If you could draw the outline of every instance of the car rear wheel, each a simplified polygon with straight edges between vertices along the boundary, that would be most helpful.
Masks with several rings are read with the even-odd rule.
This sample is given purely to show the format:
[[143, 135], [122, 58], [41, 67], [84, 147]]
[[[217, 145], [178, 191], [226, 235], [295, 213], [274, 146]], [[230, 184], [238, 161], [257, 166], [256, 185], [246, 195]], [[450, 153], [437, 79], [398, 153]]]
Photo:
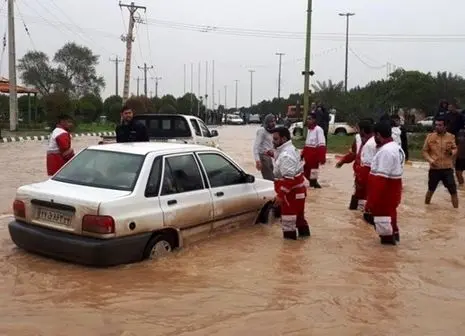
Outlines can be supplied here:
[[343, 136], [347, 135], [347, 131], [345, 129], [341, 128], [342, 129], [336, 129], [335, 134], [335, 135], [339, 136]]
[[157, 259], [171, 253], [174, 248], [174, 244], [170, 235], [165, 233], [160, 234], [155, 236], [150, 239], [144, 251], [144, 259], [156, 260]]

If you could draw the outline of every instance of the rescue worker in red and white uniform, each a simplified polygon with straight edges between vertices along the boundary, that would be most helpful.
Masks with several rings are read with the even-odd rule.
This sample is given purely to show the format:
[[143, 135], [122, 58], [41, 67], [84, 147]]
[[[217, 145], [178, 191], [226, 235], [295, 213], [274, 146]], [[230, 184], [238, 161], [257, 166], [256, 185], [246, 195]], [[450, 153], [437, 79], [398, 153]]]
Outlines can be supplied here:
[[326, 163], [326, 142], [323, 129], [317, 125], [316, 115], [314, 113], [310, 113], [307, 123], [308, 131], [304, 148], [302, 151], [302, 156], [305, 162], [304, 169], [304, 175], [309, 181], [310, 187], [317, 188], [321, 188], [321, 186], [318, 182], [319, 172], [319, 166]]
[[71, 138], [70, 131], [72, 127], [72, 118], [67, 115], [62, 115], [58, 117], [58, 121], [56, 127], [50, 135], [48, 144], [46, 160], [47, 172], [48, 176], [52, 176], [67, 162], [74, 156], [74, 151], [71, 146]]
[[396, 245], [400, 240], [399, 231], [397, 223], [397, 208], [401, 202], [403, 169], [405, 161], [405, 155], [402, 149], [392, 138], [391, 124], [384, 122], [375, 125], [374, 132], [378, 150], [373, 159], [368, 181], [368, 189], [366, 206], [369, 210], [373, 219], [373, 223], [380, 238], [382, 244]]
[[275, 161], [273, 174], [275, 178], [274, 183], [276, 195], [275, 204], [281, 208], [281, 222], [284, 239], [297, 240], [297, 232], [300, 237], [310, 237], [310, 229], [304, 215], [305, 202], [307, 190], [305, 184], [305, 178], [303, 172], [303, 165], [298, 150], [293, 146], [289, 130], [284, 127], [278, 127], [273, 130], [273, 144], [276, 149], [274, 155]]
[[365, 210], [367, 182], [372, 160], [377, 150], [375, 141], [373, 135], [373, 121], [369, 119], [362, 119], [358, 125], [359, 133], [356, 135], [350, 152], [343, 156], [336, 165], [337, 168], [341, 168], [344, 164], [353, 162], [354, 180], [355, 191], [351, 198], [349, 209], [352, 210]]

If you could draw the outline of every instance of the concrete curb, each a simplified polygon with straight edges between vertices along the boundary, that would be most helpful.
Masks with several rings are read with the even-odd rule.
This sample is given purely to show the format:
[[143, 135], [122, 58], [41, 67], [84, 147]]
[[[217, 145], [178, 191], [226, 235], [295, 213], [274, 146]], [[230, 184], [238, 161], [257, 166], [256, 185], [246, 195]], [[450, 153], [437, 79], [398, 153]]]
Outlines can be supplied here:
[[[27, 141], [43, 141], [48, 140], [49, 136], [48, 135], [45, 135], [41, 136], [36, 136], [14, 137], [4, 137], [0, 138], [0, 143], [24, 142]], [[77, 133], [70, 135], [74, 138], [93, 136], [97, 137], [100, 136], [115, 136], [115, 132], [90, 132], [88, 133]]]

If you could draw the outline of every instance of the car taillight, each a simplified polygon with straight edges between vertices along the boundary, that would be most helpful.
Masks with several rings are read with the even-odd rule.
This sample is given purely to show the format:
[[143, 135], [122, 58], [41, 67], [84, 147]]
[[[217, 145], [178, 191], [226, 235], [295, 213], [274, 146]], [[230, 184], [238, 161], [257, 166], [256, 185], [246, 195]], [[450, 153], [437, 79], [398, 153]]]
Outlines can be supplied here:
[[19, 200], [15, 200], [13, 204], [13, 209], [15, 218], [16, 217], [24, 218], [26, 217], [25, 204], [24, 202]]
[[114, 219], [110, 216], [86, 215], [82, 218], [82, 230], [88, 232], [102, 234], [109, 234], [115, 232], [115, 224]]

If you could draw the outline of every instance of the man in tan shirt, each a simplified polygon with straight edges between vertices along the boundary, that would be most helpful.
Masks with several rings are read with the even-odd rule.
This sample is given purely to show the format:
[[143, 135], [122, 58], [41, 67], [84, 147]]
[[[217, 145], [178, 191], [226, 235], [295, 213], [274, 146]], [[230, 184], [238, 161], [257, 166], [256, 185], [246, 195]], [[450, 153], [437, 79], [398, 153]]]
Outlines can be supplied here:
[[435, 121], [435, 131], [427, 136], [422, 151], [423, 156], [430, 164], [430, 168], [428, 176], [428, 190], [425, 199], [425, 204], [430, 204], [433, 195], [440, 181], [447, 188], [451, 196], [452, 203], [454, 208], [458, 208], [458, 203], [457, 186], [455, 181], [453, 169], [454, 165], [454, 159], [457, 153], [457, 148], [455, 138], [455, 136], [450, 133], [446, 132], [445, 122], [443, 117], [438, 117]]

